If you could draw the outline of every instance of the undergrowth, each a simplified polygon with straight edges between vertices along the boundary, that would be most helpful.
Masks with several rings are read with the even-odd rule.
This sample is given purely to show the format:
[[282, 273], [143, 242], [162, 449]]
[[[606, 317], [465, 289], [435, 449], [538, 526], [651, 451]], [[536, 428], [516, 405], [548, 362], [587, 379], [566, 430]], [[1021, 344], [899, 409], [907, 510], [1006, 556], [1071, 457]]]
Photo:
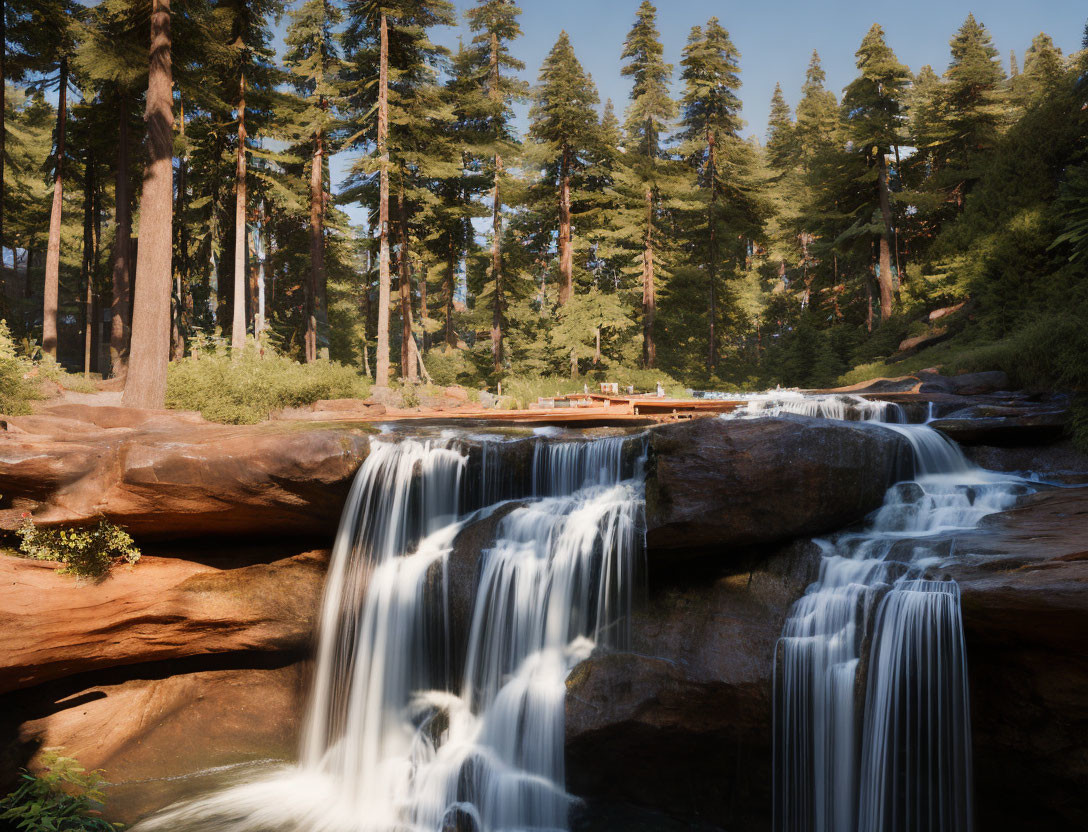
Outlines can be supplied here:
[[42, 754], [40, 771], [36, 775], [24, 770], [20, 773], [20, 783], [14, 791], [0, 799], [0, 828], [18, 830], [22, 832], [114, 832], [123, 827], [119, 824], [111, 824], [100, 816], [104, 798], [103, 788], [107, 785], [101, 770], [87, 771], [75, 759], [61, 756], [58, 749], [46, 749]]
[[44, 529], [34, 524], [32, 519], [27, 515], [16, 533], [21, 540], [19, 550], [23, 556], [36, 560], [60, 562], [65, 566], [59, 572], [80, 577], [100, 577], [108, 572], [114, 563], [122, 562], [133, 564], [140, 559], [140, 552], [130, 535], [122, 528], [103, 519], [96, 525], [72, 527], [65, 529]]

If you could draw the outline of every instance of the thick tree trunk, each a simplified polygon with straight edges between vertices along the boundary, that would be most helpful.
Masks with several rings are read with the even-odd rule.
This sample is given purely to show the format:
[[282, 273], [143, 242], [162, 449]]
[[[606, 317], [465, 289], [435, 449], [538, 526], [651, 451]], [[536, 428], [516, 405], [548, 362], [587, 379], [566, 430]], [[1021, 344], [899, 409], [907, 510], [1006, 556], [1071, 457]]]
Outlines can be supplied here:
[[85, 161], [83, 246], [81, 276], [84, 288], [83, 328], [84, 332], [84, 375], [89, 376], [91, 367], [93, 316], [94, 250], [94, 195], [94, 164], [93, 149], [88, 149]]
[[[177, 207], [174, 215], [182, 219], [177, 225], [177, 261], [173, 267], [175, 287], [172, 311], [171, 352], [171, 360], [180, 360], [184, 357], [185, 345], [184, 334], [186, 314], [191, 311], [188, 274], [188, 237], [187, 224], [184, 220], [187, 198], [187, 154], [179, 158], [177, 179], [176, 196]], [[184, 100], [179, 98], [179, 133], [184, 144], [185, 132], [185, 119]]]
[[422, 345], [422, 349], [425, 354], [429, 348], [429, 339], [427, 328], [429, 317], [427, 288], [428, 278], [428, 268], [426, 262], [421, 262], [418, 282], [420, 298], [420, 314], [422, 325], [421, 337]]
[[450, 232], [449, 243], [445, 298], [445, 340], [450, 348], [457, 348], [456, 334], [453, 322], [454, 304], [454, 299], [456, 283], [456, 250], [454, 234]]
[[60, 245], [63, 205], [63, 170], [65, 150], [67, 107], [68, 57], [62, 57], [60, 62], [56, 149], [56, 164], [53, 197], [50, 219], [44, 288], [42, 351], [56, 358], [57, 352], [57, 325], [59, 298], [59, 279]]
[[717, 359], [716, 325], [717, 309], [717, 258], [716, 201], [717, 197], [716, 180], [716, 138], [713, 131], [707, 132], [708, 151], [708, 180], [711, 191], [708, 214], [708, 241], [709, 245], [708, 270], [709, 285], [708, 332], [708, 352], [707, 367], [712, 373], [716, 367]]
[[390, 314], [389, 225], [389, 181], [388, 174], [389, 156], [387, 144], [388, 128], [388, 32], [386, 15], [382, 14], [380, 24], [380, 49], [378, 103], [377, 146], [380, 166], [379, 179], [379, 225], [380, 235], [379, 258], [379, 300], [377, 313], [376, 356], [375, 384], [379, 387], [388, 387], [390, 378], [389, 318]]
[[114, 378], [124, 378], [127, 370], [129, 332], [130, 283], [129, 279], [131, 244], [131, 200], [129, 192], [129, 172], [130, 156], [129, 145], [128, 98], [123, 95], [121, 105], [121, 117], [118, 141], [116, 179], [116, 227], [114, 243], [110, 343], [111, 373]]
[[564, 147], [561, 160], [560, 171], [559, 214], [559, 250], [560, 272], [559, 303], [564, 306], [573, 294], [573, 256], [571, 230], [570, 162], [569, 148]]
[[892, 316], [894, 303], [894, 285], [892, 271], [891, 243], [893, 222], [891, 209], [886, 158], [883, 152], [877, 153], [879, 200], [883, 224], [883, 229], [880, 239], [879, 272], [878, 279], [880, 295], [881, 321], [886, 321]]
[[152, 0], [150, 66], [146, 113], [148, 132], [149, 163], [145, 172], [141, 202], [140, 238], [137, 259], [130, 359], [122, 403], [130, 407], [163, 408], [165, 400], [169, 355], [173, 198], [172, 164], [173, 118], [170, 13], [170, 0]]
[[642, 280], [643, 284], [643, 366], [649, 369], [655, 367], [656, 357], [656, 346], [654, 340], [654, 324], [656, 312], [653, 237], [653, 190], [648, 188], [645, 195], [646, 205], [646, 227], [644, 243]]
[[[7, 80], [6, 63], [6, 0], [0, 0], [0, 261], [3, 257], [4, 241], [4, 186], [6, 143], [6, 84]], [[15, 250], [13, 246], [13, 273], [16, 265]]]
[[231, 346], [234, 351], [244, 349], [246, 335], [247, 259], [246, 209], [247, 197], [246, 169], [245, 86], [244, 73], [240, 79], [238, 109], [238, 141], [236, 163], [235, 246], [234, 259], [234, 290]]
[[497, 153], [494, 158], [495, 168], [493, 190], [493, 201], [491, 266], [494, 285], [491, 333], [493, 372], [501, 373], [503, 360], [503, 319], [504, 291], [502, 267], [501, 240], [502, 229], [501, 210], [500, 177], [502, 166], [502, 159]]
[[413, 350], [412, 312], [408, 225], [403, 180], [407, 173], [402, 170], [402, 178], [398, 193], [398, 228], [400, 242], [398, 256], [399, 288], [402, 329], [401, 352], [401, 378], [411, 384], [419, 380]]
[[311, 266], [307, 304], [308, 308], [305, 353], [307, 362], [316, 361], [318, 354], [318, 324], [322, 303], [321, 288], [324, 283], [324, 238], [323, 225], [324, 203], [322, 173], [323, 169], [324, 137], [319, 129], [314, 138], [310, 184], [310, 252]]

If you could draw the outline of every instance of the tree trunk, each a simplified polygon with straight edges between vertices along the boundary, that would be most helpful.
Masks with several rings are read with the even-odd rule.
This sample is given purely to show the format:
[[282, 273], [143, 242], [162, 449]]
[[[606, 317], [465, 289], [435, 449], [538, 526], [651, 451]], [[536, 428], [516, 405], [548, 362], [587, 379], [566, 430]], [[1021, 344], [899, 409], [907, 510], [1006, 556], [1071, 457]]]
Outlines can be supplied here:
[[569, 148], [563, 147], [560, 170], [559, 215], [559, 248], [560, 274], [559, 303], [564, 306], [573, 294], [573, 259], [571, 227], [570, 164]]
[[238, 109], [238, 142], [236, 160], [235, 250], [234, 255], [234, 290], [231, 346], [236, 351], [244, 348], [246, 333], [246, 304], [248, 284], [246, 268], [247, 262], [246, 206], [247, 200], [246, 166], [245, 89], [244, 74], [240, 77]]
[[427, 330], [427, 325], [429, 316], [427, 290], [428, 274], [428, 268], [426, 262], [421, 262], [418, 282], [420, 297], [420, 314], [422, 325], [421, 337], [423, 354], [429, 349], [429, 338]]
[[446, 342], [450, 348], [457, 348], [457, 340], [453, 322], [454, 300], [456, 281], [456, 255], [455, 236], [451, 230], [449, 237], [449, 245], [445, 299], [446, 303], [445, 320], [445, 336]]
[[310, 245], [311, 265], [308, 298], [308, 309], [305, 353], [307, 362], [316, 361], [318, 354], [318, 324], [322, 303], [321, 288], [324, 284], [324, 240], [323, 223], [324, 217], [323, 172], [324, 137], [320, 129], [315, 133], [310, 182]]
[[388, 174], [389, 156], [387, 144], [388, 128], [388, 33], [386, 16], [382, 13], [380, 23], [380, 47], [377, 140], [380, 167], [379, 214], [380, 239], [379, 256], [379, 300], [377, 314], [377, 330], [375, 384], [379, 387], [388, 387], [390, 374], [389, 317], [390, 311], [389, 230], [389, 183]]
[[880, 295], [881, 321], [886, 321], [892, 316], [894, 300], [894, 287], [891, 263], [892, 216], [888, 183], [888, 176], [886, 158], [882, 151], [877, 153], [879, 199], [883, 223], [883, 229], [880, 239], [879, 272], [878, 279]]
[[113, 257], [113, 268], [110, 345], [111, 373], [113, 377], [123, 379], [127, 371], [128, 341], [130, 326], [129, 308], [130, 302], [129, 260], [131, 251], [131, 200], [129, 192], [129, 116], [127, 95], [123, 95], [121, 102], [121, 118], [118, 141], [116, 179], [116, 226]]
[[570, 354], [570, 367], [571, 369], [570, 378], [578, 378], [578, 365], [575, 348], [572, 348]]
[[[187, 302], [188, 274], [188, 239], [187, 224], [184, 219], [187, 193], [187, 155], [183, 155], [179, 160], [178, 165], [176, 196], [177, 207], [175, 213], [180, 219], [177, 225], [177, 261], [173, 267], [175, 286], [174, 300], [172, 309], [171, 360], [180, 360], [184, 357], [185, 343], [183, 334], [186, 314], [190, 310]], [[185, 114], [183, 98], [179, 98], [179, 132], [184, 145], [185, 131]]]
[[[6, 143], [6, 85], [7, 81], [6, 62], [6, 0], [0, 0], [0, 262], [3, 258], [4, 240], [4, 186]], [[13, 246], [13, 273], [16, 265], [15, 250]]]
[[502, 225], [501, 212], [500, 177], [502, 167], [502, 159], [497, 153], [494, 158], [495, 169], [493, 189], [493, 235], [491, 255], [492, 278], [494, 283], [494, 289], [491, 332], [493, 372], [501, 373], [503, 360], [503, 332], [502, 327], [503, 319], [504, 291], [502, 267], [501, 244]]
[[152, 0], [150, 65], [146, 112], [148, 131], [149, 164], [145, 172], [141, 202], [140, 239], [137, 258], [130, 358], [122, 402], [130, 407], [163, 408], [165, 400], [169, 355], [173, 198], [172, 164], [173, 118], [170, 13], [170, 0]]
[[716, 367], [717, 359], [716, 326], [717, 306], [717, 295], [716, 291], [717, 269], [716, 202], [717, 197], [716, 180], [716, 137], [713, 131], [707, 132], [708, 151], [708, 181], [711, 188], [708, 215], [708, 240], [709, 244], [708, 271], [709, 284], [708, 333], [708, 354], [707, 367], [712, 373]]
[[59, 296], [60, 241], [62, 222], [63, 198], [63, 169], [65, 150], [67, 107], [68, 58], [63, 56], [60, 62], [56, 149], [56, 162], [53, 197], [50, 219], [44, 288], [42, 350], [55, 358], [57, 354], [57, 327]]
[[81, 276], [84, 287], [84, 356], [83, 369], [85, 377], [90, 375], [91, 364], [93, 317], [93, 291], [94, 271], [93, 267], [94, 253], [94, 222], [93, 218], [94, 202], [94, 164], [93, 149], [88, 149], [85, 161], [83, 246]]
[[653, 190], [648, 188], [645, 195], [646, 207], [646, 227], [644, 243], [642, 280], [643, 284], [643, 364], [646, 369], [653, 369], [656, 361], [656, 347], [653, 334], [656, 309], [653, 239]]
[[402, 327], [401, 364], [402, 379], [410, 383], [418, 381], [417, 369], [413, 356], [413, 346], [411, 289], [407, 211], [405, 199], [403, 178], [408, 174], [402, 170], [402, 177], [398, 192], [398, 229], [400, 242], [398, 256], [399, 288]]

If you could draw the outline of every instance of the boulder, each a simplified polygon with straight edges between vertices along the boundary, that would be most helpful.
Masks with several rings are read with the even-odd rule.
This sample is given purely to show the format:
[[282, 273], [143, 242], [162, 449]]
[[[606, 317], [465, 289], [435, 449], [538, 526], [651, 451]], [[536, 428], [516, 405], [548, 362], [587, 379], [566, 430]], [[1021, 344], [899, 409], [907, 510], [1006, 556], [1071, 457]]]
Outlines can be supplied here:
[[146, 556], [133, 566], [118, 566], [101, 582], [82, 581], [55, 572], [55, 565], [0, 555], [0, 619], [7, 625], [0, 630], [0, 692], [34, 686], [49, 680], [100, 669], [201, 655], [264, 650], [303, 655], [312, 641], [327, 559], [326, 552], [310, 552], [274, 561], [224, 569], [191, 560]]
[[969, 445], [964, 447], [964, 453], [974, 463], [989, 470], [1018, 473], [1025, 475], [1036, 474], [1045, 481], [1069, 484], [1088, 484], [1088, 454], [1078, 449], [1071, 440], [1063, 440], [1043, 446], [1007, 446]]
[[608, 828], [591, 821], [617, 805], [652, 809], [689, 823], [697, 821], [732, 830], [767, 828], [770, 823], [773, 655], [788, 609], [816, 574], [820, 556], [816, 546], [800, 542], [771, 553], [756, 553], [734, 573], [688, 574], [683, 582], [670, 581], [666, 574], [650, 575], [654, 589], [648, 603], [633, 617], [630, 652], [597, 653], [576, 667], [567, 680], [566, 721], [568, 788], [588, 801], [580, 828]]
[[944, 376], [923, 371], [917, 374], [921, 384], [918, 392], [927, 393], [948, 393], [966, 396], [986, 394], [1009, 389], [1010, 382], [1006, 373], [999, 371], [992, 371], [972, 373], [955, 376]]
[[1024, 403], [1011, 406], [1004, 404], [976, 404], [953, 411], [932, 422], [931, 426], [941, 431], [961, 444], [1012, 445], [1034, 445], [1057, 441], [1064, 436], [1071, 422], [1071, 414], [1064, 401], [1038, 404]]
[[647, 540], [652, 558], [708, 553], [724, 556], [742, 548], [837, 530], [857, 521], [881, 505], [887, 488], [911, 470], [909, 447], [901, 435], [879, 425], [787, 416], [770, 419], [740, 420], [702, 419], [668, 425], [652, 432], [647, 472]]
[[176, 801], [211, 792], [249, 767], [265, 768], [296, 757], [306, 686], [305, 665], [251, 659], [240, 667], [195, 668], [182, 664], [136, 667], [123, 677], [99, 674], [49, 684], [6, 698], [1, 730], [12, 731], [0, 779], [10, 782], [17, 766], [37, 767], [39, 749], [57, 747], [88, 769], [102, 768], [108, 781], [104, 813], [109, 820], [130, 823]]
[[905, 352], [915, 351], [922, 348], [934, 345], [948, 339], [951, 334], [947, 327], [940, 327], [920, 335], [904, 339], [898, 346], [898, 352], [902, 353]]
[[1014, 510], [988, 517], [977, 531], [959, 538], [956, 551], [969, 554], [943, 567], [960, 584], [970, 677], [978, 822], [979, 829], [1088, 829], [1088, 808], [1082, 796], [1088, 792], [1088, 757], [1084, 738], [1088, 736], [1088, 659], [1083, 646], [1088, 643], [1088, 488], [1047, 490], [1023, 500]]
[[[190, 537], [208, 535], [251, 535], [316, 534], [326, 538], [332, 535], [353, 476], [369, 450], [368, 432], [359, 428], [319, 429], [295, 425], [220, 426], [200, 425], [186, 420], [147, 422], [136, 428], [102, 428], [59, 437], [27, 433], [0, 433], [0, 527], [11, 529], [19, 525], [23, 511], [32, 510], [36, 522], [47, 525], [76, 524], [104, 516], [143, 539]], [[84, 408], [96, 411], [126, 408]], [[109, 422], [112, 417], [94, 417]]]

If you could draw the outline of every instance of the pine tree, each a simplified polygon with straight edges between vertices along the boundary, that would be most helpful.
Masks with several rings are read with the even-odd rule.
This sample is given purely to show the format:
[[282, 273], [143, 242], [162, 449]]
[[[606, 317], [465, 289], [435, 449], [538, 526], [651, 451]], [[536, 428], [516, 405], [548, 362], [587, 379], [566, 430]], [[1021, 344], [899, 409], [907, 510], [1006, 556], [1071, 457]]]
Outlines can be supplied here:
[[660, 139], [678, 110], [669, 93], [668, 85], [672, 75], [672, 66], [663, 60], [663, 48], [656, 25], [656, 9], [649, 0], [644, 0], [639, 8], [635, 24], [627, 36], [621, 58], [627, 61], [621, 70], [624, 76], [634, 78], [626, 118], [625, 130], [633, 152], [631, 166], [642, 185], [645, 215], [643, 228], [642, 279], [643, 367], [652, 368], [656, 362], [656, 346], [654, 338], [654, 326], [656, 314], [655, 240], [654, 233], [660, 198], [659, 180], [663, 173], [661, 161], [664, 155]]
[[[898, 156], [902, 118], [902, 100], [911, 76], [909, 69], [900, 63], [886, 42], [882, 28], [874, 23], [856, 53], [859, 76], [846, 89], [843, 102], [848, 131], [855, 149], [865, 157], [867, 171], [875, 171], [875, 177], [866, 174], [866, 181], [875, 178], [875, 195], [880, 217], [879, 232], [879, 271], [877, 277], [880, 293], [881, 318], [886, 321], [893, 313], [895, 287], [892, 272], [894, 233], [887, 157], [894, 152]], [[873, 223], [863, 207], [857, 223], [868, 227]]]
[[766, 146], [769, 164], [775, 171], [783, 173], [791, 168], [796, 162], [796, 154], [797, 150], [795, 132], [791, 111], [783, 96], [781, 85], [776, 83], [772, 97], [768, 123]]
[[171, 59], [170, 0], [152, 0], [150, 66], [146, 117], [148, 124], [150, 161], [145, 176], [140, 203], [141, 211], [140, 244], [137, 259], [132, 328], [131, 354], [122, 402], [129, 407], [160, 408], [164, 407], [169, 356], [173, 193], [173, 104]]
[[474, 116], [481, 130], [479, 138], [487, 147], [490, 165], [492, 216], [490, 276], [491, 310], [491, 347], [493, 372], [500, 373], [505, 358], [503, 344], [506, 289], [503, 262], [502, 184], [504, 180], [503, 157], [515, 147], [514, 140], [512, 103], [526, 96], [528, 87], [513, 74], [525, 68], [524, 64], [512, 55], [509, 45], [522, 34], [518, 19], [520, 8], [509, 0], [483, 0], [467, 12], [470, 28], [475, 34], [469, 54], [470, 72], [483, 82], [483, 89], [475, 97]]
[[324, 180], [325, 160], [330, 135], [338, 128], [337, 113], [343, 102], [340, 84], [341, 61], [334, 33], [343, 18], [339, 7], [330, 0], [304, 0], [291, 14], [285, 41], [288, 49], [284, 60], [291, 71], [296, 90], [304, 98], [304, 108], [295, 118], [295, 129], [313, 145], [310, 155], [309, 197], [310, 276], [307, 284], [306, 301], [305, 359], [310, 363], [328, 348], [328, 320], [327, 277], [325, 267], [325, 209], [326, 201]]
[[839, 112], [838, 103], [834, 94], [825, 88], [826, 76], [818, 53], [814, 51], [811, 57], [802, 89], [802, 97], [796, 112], [796, 142], [801, 161], [807, 165], [832, 142], [839, 123]]
[[573, 296], [572, 177], [586, 170], [599, 148], [601, 137], [595, 108], [599, 102], [597, 90], [575, 55], [568, 36], [564, 30], [544, 61], [530, 114], [530, 136], [537, 145], [537, 153], [544, 162], [544, 181], [556, 187], [558, 192], [558, 253], [560, 280], [558, 304], [565, 305]]
[[1063, 84], [1065, 76], [1062, 52], [1045, 33], [1041, 33], [1034, 38], [1025, 55], [1023, 72], [1012, 79], [1010, 85], [1014, 102], [1021, 108], [1026, 108], [1046, 100], [1053, 96]]

